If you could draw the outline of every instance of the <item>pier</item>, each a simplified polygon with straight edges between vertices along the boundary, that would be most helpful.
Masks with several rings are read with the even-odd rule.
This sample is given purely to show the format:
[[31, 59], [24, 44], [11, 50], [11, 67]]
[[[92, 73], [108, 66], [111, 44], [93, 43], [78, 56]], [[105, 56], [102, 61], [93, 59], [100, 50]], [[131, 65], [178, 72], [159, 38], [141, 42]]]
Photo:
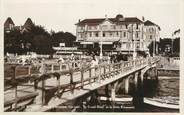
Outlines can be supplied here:
[[[87, 94], [87, 97], [92, 97], [95, 91], [104, 85], [106, 88], [106, 90], [111, 90], [110, 98], [112, 102], [115, 100], [116, 92], [117, 87], [125, 86], [125, 93], [128, 94], [130, 85], [129, 86], [130, 79], [133, 79], [135, 85], [135, 89], [139, 90], [138, 89], [139, 85], [143, 84], [144, 75], [150, 68], [156, 70], [156, 66], [159, 60], [159, 57], [151, 57], [149, 58], [144, 58], [128, 61], [124, 61], [119, 63], [109, 64], [101, 64], [97, 66], [93, 67], [83, 66], [72, 67], [66, 63], [42, 63], [38, 66], [28, 65], [23, 66], [21, 65], [15, 65], [11, 68], [13, 72], [13, 77], [5, 77], [4, 105], [5, 111], [48, 111], [70, 101], [83, 96]], [[23, 73], [19, 72], [20, 68], [25, 69], [26, 72]], [[82, 103], [86, 100], [81, 99]], [[124, 84], [120, 83], [124, 80]], [[76, 63], [80, 62], [73, 62]], [[112, 107], [113, 109], [113, 102]]]

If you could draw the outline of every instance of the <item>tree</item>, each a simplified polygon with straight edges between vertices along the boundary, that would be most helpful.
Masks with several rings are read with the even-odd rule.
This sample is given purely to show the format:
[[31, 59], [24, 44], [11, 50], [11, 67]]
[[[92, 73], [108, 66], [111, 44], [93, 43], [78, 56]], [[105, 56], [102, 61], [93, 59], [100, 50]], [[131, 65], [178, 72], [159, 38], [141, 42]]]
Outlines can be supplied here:
[[148, 47], [150, 55], [153, 56], [153, 51], [154, 51], [156, 52], [154, 53], [158, 53], [155, 51], [158, 51], [158, 49], [155, 49], [157, 48], [156, 46], [159, 46], [159, 42], [155, 42], [155, 47], [154, 48], [156, 48], [153, 50], [153, 46], [154, 42], [152, 41], [149, 45]]
[[65, 32], [65, 33], [62, 31], [56, 33], [54, 32], [52, 32], [52, 37], [51, 35], [53, 46], [57, 47], [58, 45], [59, 47], [59, 43], [65, 43], [65, 46], [68, 47], [72, 47], [75, 41], [76, 41], [76, 37], [72, 34], [68, 32]]
[[10, 52], [11, 53], [20, 53], [18, 54], [23, 53], [22, 46], [21, 48], [22, 44], [21, 46], [22, 40], [21, 41], [22, 37], [20, 31], [16, 30], [14, 30], [10, 31], [9, 33], [6, 33], [4, 30], [4, 53]]

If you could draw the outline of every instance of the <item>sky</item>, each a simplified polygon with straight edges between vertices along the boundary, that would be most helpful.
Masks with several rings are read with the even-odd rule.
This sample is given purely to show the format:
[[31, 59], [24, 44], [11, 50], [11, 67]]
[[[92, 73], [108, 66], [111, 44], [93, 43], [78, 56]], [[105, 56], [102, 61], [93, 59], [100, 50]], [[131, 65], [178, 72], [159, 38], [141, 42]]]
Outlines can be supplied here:
[[8, 18], [6, 17], [11, 17], [16, 25], [23, 25], [29, 16], [35, 24], [44, 26], [49, 32], [53, 30], [57, 32], [58, 31], [70, 32], [75, 35], [76, 33], [76, 28], [75, 24], [77, 23], [79, 19], [82, 20], [86, 18], [104, 18], [106, 14], [110, 18], [114, 18], [117, 14], [121, 14], [125, 17], [137, 17], [141, 20], [144, 15], [145, 20], [149, 20], [155, 23], [161, 27], [160, 35], [162, 38], [167, 37], [171, 37], [172, 32], [180, 28], [181, 17], [181, 4], [182, 0], [3, 0], [2, 3], [3, 22]]

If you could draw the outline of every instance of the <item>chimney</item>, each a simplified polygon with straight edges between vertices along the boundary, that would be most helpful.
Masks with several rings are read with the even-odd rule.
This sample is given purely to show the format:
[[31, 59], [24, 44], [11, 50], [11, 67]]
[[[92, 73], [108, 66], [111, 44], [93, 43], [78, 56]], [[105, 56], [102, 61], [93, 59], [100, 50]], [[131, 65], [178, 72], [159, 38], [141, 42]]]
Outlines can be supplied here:
[[80, 24], [80, 19], [78, 21]]
[[142, 16], [142, 20], [144, 23], [145, 19], [144, 16]]

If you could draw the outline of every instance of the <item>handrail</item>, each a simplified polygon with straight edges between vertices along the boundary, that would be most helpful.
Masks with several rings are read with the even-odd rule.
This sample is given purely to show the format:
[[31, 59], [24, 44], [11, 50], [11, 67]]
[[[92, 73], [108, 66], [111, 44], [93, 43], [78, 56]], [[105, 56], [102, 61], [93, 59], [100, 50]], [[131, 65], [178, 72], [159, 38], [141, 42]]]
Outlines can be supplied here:
[[[5, 79], [5, 82], [12, 86], [11, 88], [14, 88], [16, 91], [15, 97], [17, 98], [17, 87], [18, 85], [29, 81], [34, 82], [34, 88], [38, 87], [36, 84], [41, 81], [42, 83], [41, 89], [44, 93], [46, 89], [48, 90], [54, 88], [57, 90], [56, 95], [62, 95], [61, 92], [71, 91], [72, 95], [74, 93], [74, 89], [79, 87], [82, 89], [85, 85], [95, 83], [93, 82], [100, 83], [102, 82], [102, 80], [114, 77], [119, 74], [127, 72], [132, 70], [135, 71], [148, 65], [151, 64], [155, 63], [158, 59], [159, 58], [147, 58], [149, 59], [142, 58], [144, 59], [139, 59], [117, 63], [109, 64], [101, 64], [94, 67], [87, 66], [83, 66], [71, 68], [67, 63], [65, 66], [69, 66], [67, 69], [62, 69], [62, 62], [61, 64], [57, 63], [50, 63], [50, 65], [48, 63], [42, 63], [40, 67], [36, 68], [40, 70], [39, 73], [35, 73], [30, 69], [32, 69], [36, 66], [28, 65], [23, 66], [21, 65], [15, 66], [13, 67], [14, 71], [14, 76], [11, 78]], [[57, 82], [56, 86], [50, 87], [50, 88], [46, 86], [44, 81], [50, 78], [55, 76]], [[63, 75], [68, 75], [70, 80], [70, 83], [66, 84], [64, 85], [60, 83], [60, 77]], [[19, 67], [23, 67], [27, 68], [27, 75], [17, 75], [17, 68]], [[76, 81], [74, 81], [74, 74], [79, 74], [80, 79]], [[44, 98], [45, 98], [43, 94], [42, 96], [42, 104], [45, 104]], [[84, 77], [87, 73], [88, 75], [89, 76], [85, 77]], [[49, 68], [48, 70], [47, 66], [51, 66]], [[60, 68], [56, 69], [56, 66]], [[60, 92], [61, 88], [63, 90]], [[79, 63], [77, 62], [72, 62], [75, 63]]]
[[[21, 67], [29, 68], [28, 69], [28, 74], [24, 75], [19, 75], [18, 77], [18, 75], [14, 78], [17, 79], [22, 78], [24, 76], [28, 77], [29, 80], [29, 76], [35, 75], [38, 74], [41, 76], [44, 76], [39, 72], [37, 70], [37, 73], [30, 73], [32, 72], [31, 69], [35, 68], [40, 69], [44, 69], [45, 72], [42, 73], [49, 75], [47, 74], [51, 74], [57, 72], [62, 75], [67, 74], [73, 73], [75, 72], [79, 72], [83, 71], [84, 72], [93, 70], [91, 69], [95, 69], [97, 70], [103, 68], [108, 67], [112, 69], [113, 67], [118, 66], [119, 69], [123, 67], [125, 68], [126, 67], [130, 67], [143, 65], [149, 62], [153, 62], [157, 59], [153, 58], [149, 58], [148, 60], [144, 59], [139, 59], [128, 61], [118, 63], [108, 64], [103, 64], [93, 67], [85, 66], [87, 67], [77, 67], [72, 68], [70, 67], [66, 67], [70, 63], [53, 63], [47, 64], [49, 63], [43, 64], [41, 67], [40, 65], [38, 66], [27, 65], [23, 66], [21, 65], [17, 65], [16, 68]], [[62, 65], [64, 67], [65, 65], [65, 69], [62, 69]], [[73, 62], [75, 64], [80, 62]], [[107, 69], [103, 70], [106, 71], [106, 70]], [[37, 77], [36, 77], [37, 79], [39, 78]], [[49, 66], [51, 67], [48, 67]], [[59, 69], [56, 69], [57, 68]]]

